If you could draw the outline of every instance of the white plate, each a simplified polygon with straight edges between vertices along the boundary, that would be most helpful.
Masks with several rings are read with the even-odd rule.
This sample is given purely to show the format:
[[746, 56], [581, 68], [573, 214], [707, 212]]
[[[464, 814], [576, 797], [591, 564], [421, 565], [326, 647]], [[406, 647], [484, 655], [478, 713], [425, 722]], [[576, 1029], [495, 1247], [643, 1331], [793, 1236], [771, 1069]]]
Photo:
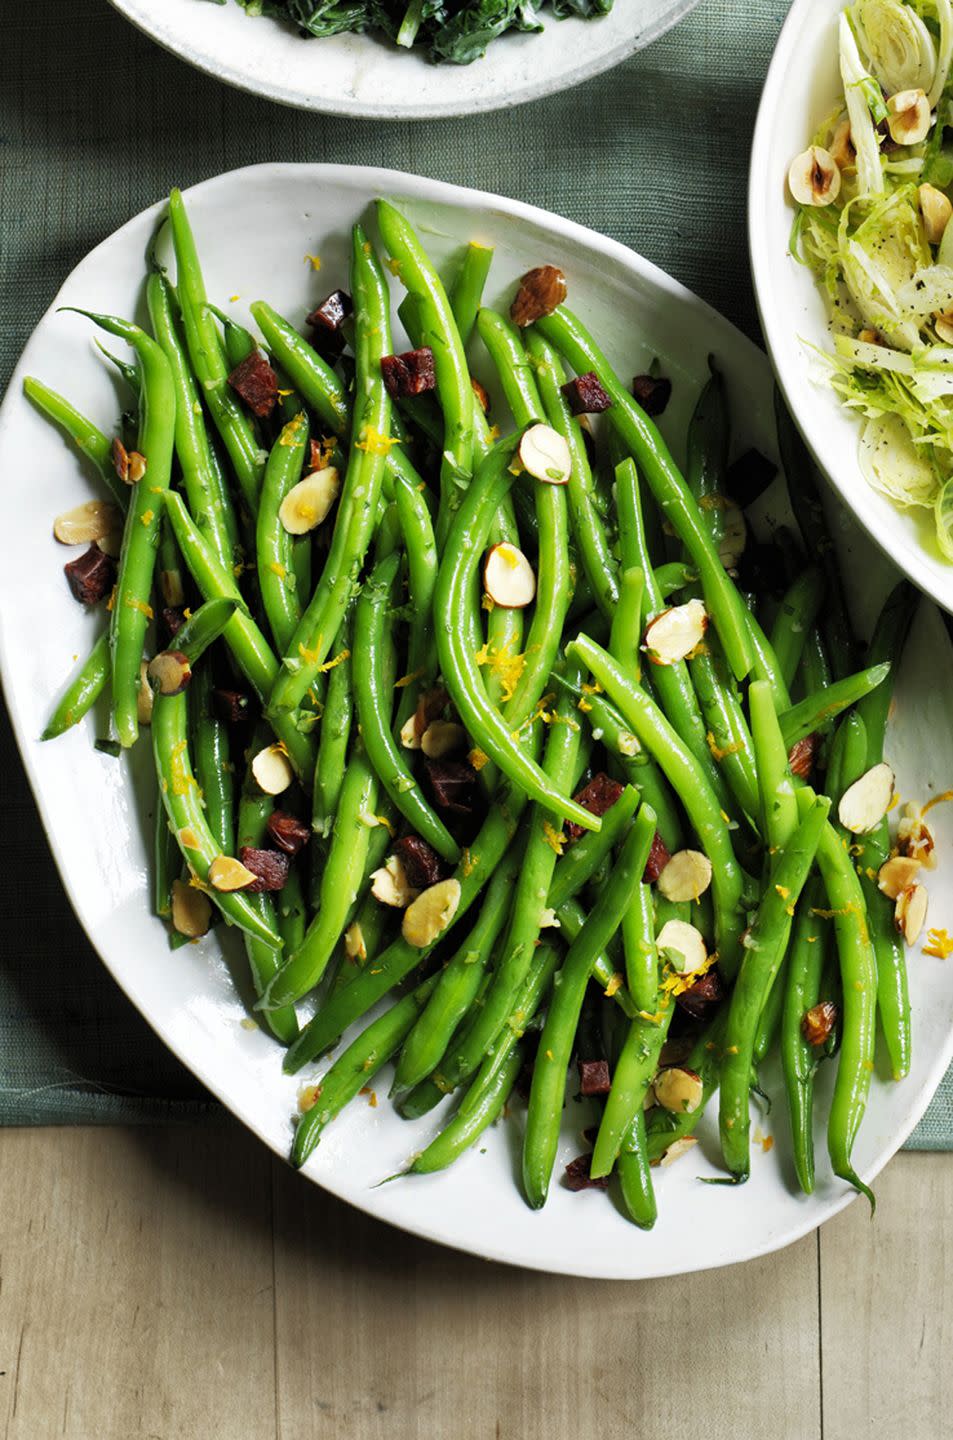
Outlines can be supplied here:
[[[225, 1104], [279, 1154], [287, 1153], [297, 1092], [303, 1079], [282, 1076], [279, 1051], [262, 1030], [251, 1029], [216, 939], [169, 953], [163, 927], [148, 914], [149, 751], [135, 754], [138, 795], [130, 785], [126, 765], [92, 750], [93, 722], [46, 746], [36, 741], [75, 655], [85, 652], [101, 616], [87, 617], [69, 596], [61, 571], [65, 553], [50, 538], [51, 518], [91, 493], [89, 478], [58, 436], [21, 396], [22, 376], [32, 372], [68, 395], [105, 428], [113, 425], [118, 403], [85, 320], [52, 309], [35, 330], [0, 415], [0, 471], [17, 490], [17, 539], [0, 570], [0, 661], [16, 733], [61, 874], [80, 919], [112, 973], [162, 1038]], [[737, 447], [774, 452], [770, 375], [763, 354], [687, 290], [624, 248], [576, 225], [514, 202], [392, 172], [317, 166], [271, 166], [232, 173], [200, 185], [187, 196], [212, 296], [228, 300], [243, 319], [248, 301], [263, 295], [292, 317], [302, 317], [317, 294], [344, 280], [348, 228], [379, 193], [396, 199], [420, 228], [434, 259], [444, 264], [464, 239], [478, 238], [497, 246], [488, 299], [505, 303], [515, 277], [533, 263], [556, 262], [567, 272], [571, 297], [625, 375], [642, 371], [656, 353], [674, 381], [674, 398], [664, 423], [677, 451], [711, 352], [725, 369], [738, 423]], [[517, 1124], [500, 1126], [446, 1175], [373, 1186], [417, 1151], [436, 1128], [433, 1116], [410, 1126], [391, 1111], [384, 1076], [377, 1109], [359, 1100], [331, 1127], [306, 1168], [310, 1178], [361, 1208], [416, 1233], [496, 1259], [558, 1272], [621, 1278], [675, 1273], [742, 1260], [787, 1244], [848, 1203], [851, 1191], [828, 1180], [819, 1132], [819, 1190], [810, 1200], [793, 1192], [782, 1103], [769, 1122], [779, 1140], [771, 1154], [756, 1153], [752, 1180], [740, 1190], [702, 1186], [695, 1176], [716, 1173], [702, 1149], [657, 1174], [660, 1219], [651, 1235], [632, 1228], [602, 1192], [571, 1194], [558, 1183], [562, 1165], [578, 1152], [582, 1113], [570, 1103], [551, 1199], [539, 1214], [525, 1207], [516, 1180]], [[869, 1178], [900, 1145], [925, 1107], [952, 1053], [953, 966], [911, 957], [916, 1021], [915, 1069], [902, 1086], [876, 1084], [856, 1160]], [[929, 613], [903, 672], [890, 746], [904, 795], [924, 796], [931, 775], [947, 784], [953, 774], [950, 667], [939, 618]], [[89, 255], [72, 274], [55, 302], [128, 314], [140, 310], [144, 258], [161, 213], [158, 205], [135, 219]], [[890, 576], [862, 544], [850, 561], [863, 609], [868, 613]], [[931, 923], [953, 925], [953, 905], [947, 895], [935, 899]], [[945, 856], [953, 833], [947, 806], [935, 811]], [[322, 274], [315, 276], [302, 257], [318, 251]], [[240, 946], [228, 951], [240, 976]]]
[[754, 284], [767, 347], [786, 400], [814, 456], [842, 498], [883, 551], [921, 588], [947, 610], [953, 612], [953, 566], [938, 551], [931, 510], [902, 510], [871, 488], [861, 473], [858, 457], [859, 422], [840, 404], [832, 389], [811, 379], [812, 360], [807, 345], [832, 350], [825, 301], [811, 271], [790, 257], [789, 240], [794, 211], [785, 180], [791, 159], [806, 148], [814, 131], [843, 96], [838, 73], [837, 19], [844, 6], [836, 0], [795, 0], [781, 33], [764, 85], [754, 136], [749, 185], [749, 237]]
[[610, 15], [587, 21], [575, 18], [558, 21], [547, 10], [542, 34], [507, 34], [491, 44], [485, 57], [468, 66], [430, 64], [418, 50], [404, 51], [382, 38], [348, 34], [316, 40], [303, 40], [294, 27], [265, 17], [251, 18], [232, 0], [223, 8], [204, 0], [110, 0], [119, 11], [160, 44], [207, 73], [234, 86], [303, 109], [392, 120], [461, 115], [510, 107], [573, 86], [615, 65], [665, 32], [697, 4], [697, 0], [617, 0]]

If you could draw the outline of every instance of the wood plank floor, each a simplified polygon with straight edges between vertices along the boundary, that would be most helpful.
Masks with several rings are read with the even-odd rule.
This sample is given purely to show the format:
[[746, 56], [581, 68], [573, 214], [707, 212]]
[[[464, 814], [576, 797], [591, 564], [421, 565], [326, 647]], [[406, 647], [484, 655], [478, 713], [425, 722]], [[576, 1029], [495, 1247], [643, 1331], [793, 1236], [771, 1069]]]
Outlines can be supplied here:
[[879, 1180], [877, 1219], [856, 1204], [816, 1235], [766, 1260], [697, 1276], [635, 1284], [560, 1279], [491, 1265], [404, 1236], [351, 1210], [301, 1181], [240, 1130], [226, 1124], [216, 1129], [0, 1131], [0, 1422], [5, 1440], [486, 1440], [611, 1440], [617, 1436], [675, 1440], [857, 1440], [937, 1440], [950, 1433], [947, 1361], [953, 1347], [953, 1243], [946, 1234], [953, 1200], [953, 1156], [901, 1155]]

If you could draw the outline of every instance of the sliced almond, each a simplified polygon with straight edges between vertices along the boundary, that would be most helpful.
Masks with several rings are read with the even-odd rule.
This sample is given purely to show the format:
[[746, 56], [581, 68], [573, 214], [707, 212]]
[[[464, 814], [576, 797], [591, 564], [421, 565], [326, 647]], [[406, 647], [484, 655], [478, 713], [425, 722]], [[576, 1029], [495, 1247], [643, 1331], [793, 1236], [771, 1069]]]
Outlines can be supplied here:
[[519, 445], [519, 458], [525, 470], [535, 478], [545, 483], [563, 485], [568, 483], [572, 469], [572, 459], [569, 446], [564, 437], [551, 427], [542, 423], [531, 426], [524, 434]]
[[391, 854], [384, 865], [371, 874], [371, 893], [381, 903], [393, 908], [404, 909], [421, 893], [410, 885], [403, 862], [399, 855]]
[[897, 843], [901, 854], [917, 859], [927, 869], [932, 870], [936, 868], [935, 836], [930, 826], [923, 817], [918, 806], [909, 802], [905, 807], [897, 832]]
[[403, 724], [400, 731], [401, 746], [413, 750], [421, 749], [422, 737], [417, 726], [416, 715], [411, 715]]
[[902, 935], [907, 946], [914, 945], [922, 930], [926, 920], [928, 905], [928, 893], [924, 885], [916, 883], [899, 893], [895, 903], [894, 918], [897, 929]]
[[896, 900], [900, 893], [915, 883], [921, 864], [919, 860], [908, 856], [898, 855], [887, 860], [881, 867], [877, 877], [878, 889], [890, 899]]
[[221, 892], [228, 893], [244, 890], [254, 883], [258, 877], [234, 857], [222, 854], [212, 862], [208, 872], [208, 881], [213, 888]]
[[362, 927], [359, 921], [355, 921], [345, 930], [344, 938], [345, 953], [348, 959], [357, 962], [364, 962], [367, 958], [367, 949]]
[[708, 627], [708, 613], [702, 600], [695, 598], [681, 605], [665, 609], [651, 621], [645, 630], [643, 647], [653, 663], [660, 665], [672, 664], [685, 659], [701, 642]]
[[197, 888], [180, 880], [174, 880], [171, 889], [171, 913], [173, 927], [178, 933], [194, 939], [205, 935], [210, 928], [212, 916], [212, 906], [206, 894]]
[[322, 523], [327, 516], [340, 490], [340, 476], [336, 467], [331, 466], [311, 473], [298, 482], [286, 495], [279, 509], [279, 519], [286, 532], [293, 535], [304, 535]]
[[658, 1163], [660, 1167], [666, 1167], [671, 1164], [681, 1156], [689, 1151], [697, 1142], [697, 1138], [693, 1136], [682, 1136], [671, 1144], [660, 1158]]
[[484, 584], [485, 592], [495, 604], [505, 608], [519, 609], [531, 605], [536, 593], [536, 577], [529, 560], [517, 546], [505, 542], [493, 546], [487, 554], [484, 566]]
[[283, 747], [278, 744], [272, 744], [257, 753], [251, 763], [251, 771], [256, 783], [264, 794], [277, 795], [283, 793], [291, 784], [294, 778], [294, 772], [290, 761]]
[[656, 883], [660, 892], [669, 900], [680, 903], [698, 900], [710, 885], [712, 877], [712, 865], [707, 856], [700, 852], [684, 849], [672, 855], [659, 875]]
[[891, 138], [899, 145], [907, 146], [917, 144], [927, 138], [931, 123], [931, 108], [926, 95], [922, 89], [910, 89], [894, 93], [887, 100], [887, 125]]
[[953, 205], [946, 194], [929, 183], [919, 185], [918, 195], [926, 239], [931, 245], [938, 245], [942, 239], [953, 211]]
[[692, 1113], [698, 1109], [702, 1102], [704, 1093], [703, 1083], [700, 1076], [695, 1072], [686, 1068], [676, 1066], [660, 1070], [657, 1074], [653, 1083], [658, 1104], [673, 1113]]
[[839, 167], [829, 152], [818, 146], [811, 146], [792, 161], [788, 174], [788, 185], [793, 198], [798, 204], [821, 207], [831, 204], [838, 196], [841, 184], [841, 175]]
[[423, 891], [404, 913], [402, 925], [402, 934], [407, 943], [416, 948], [426, 948], [436, 941], [453, 919], [459, 906], [461, 895], [460, 883], [453, 877], [439, 882]]
[[458, 723], [438, 719], [431, 722], [420, 740], [420, 747], [427, 758], [438, 759], [463, 751], [467, 744], [467, 736], [464, 727]]
[[154, 692], [148, 677], [148, 662], [143, 660], [140, 665], [139, 685], [137, 692], [137, 716], [140, 726], [147, 726], [151, 724], [153, 711], [154, 697]]
[[727, 501], [722, 511], [722, 533], [718, 545], [719, 558], [726, 569], [731, 570], [736, 567], [745, 549], [747, 540], [747, 526], [744, 515], [739, 506], [732, 501]]
[[689, 974], [699, 969], [704, 963], [707, 957], [707, 950], [704, 938], [699, 930], [688, 922], [674, 919], [666, 922], [657, 936], [657, 948], [673, 969], [680, 974]]
[[151, 688], [164, 696], [172, 696], [182, 693], [191, 681], [191, 667], [188, 658], [183, 652], [176, 650], [169, 650], [158, 653], [147, 665], [147, 675]]
[[103, 541], [122, 529], [122, 517], [117, 506], [108, 501], [91, 500], [57, 517], [54, 523], [54, 536], [61, 544], [76, 545]]
[[867, 833], [879, 824], [888, 811], [893, 795], [895, 776], [889, 765], [881, 762], [870, 769], [845, 791], [838, 806], [838, 817], [841, 824], [853, 834]]
[[164, 570], [159, 570], [159, 582], [165, 605], [172, 608], [182, 608], [185, 603], [185, 594], [182, 576], [179, 570]]

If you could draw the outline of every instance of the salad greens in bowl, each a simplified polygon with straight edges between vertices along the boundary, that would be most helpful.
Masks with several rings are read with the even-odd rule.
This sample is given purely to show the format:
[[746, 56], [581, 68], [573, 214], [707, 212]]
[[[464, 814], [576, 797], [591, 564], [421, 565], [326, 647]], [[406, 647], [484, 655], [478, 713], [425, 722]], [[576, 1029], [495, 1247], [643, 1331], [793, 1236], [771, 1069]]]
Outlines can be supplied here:
[[[953, 154], [950, 79], [953, 56], [953, 9], [948, 0], [859, 0], [841, 11], [796, 2], [785, 26], [765, 87], [752, 158], [750, 227], [754, 273], [767, 338], [785, 393], [820, 463], [877, 540], [917, 582], [950, 607], [953, 602], [953, 340]], [[778, 280], [777, 257], [790, 255]]]

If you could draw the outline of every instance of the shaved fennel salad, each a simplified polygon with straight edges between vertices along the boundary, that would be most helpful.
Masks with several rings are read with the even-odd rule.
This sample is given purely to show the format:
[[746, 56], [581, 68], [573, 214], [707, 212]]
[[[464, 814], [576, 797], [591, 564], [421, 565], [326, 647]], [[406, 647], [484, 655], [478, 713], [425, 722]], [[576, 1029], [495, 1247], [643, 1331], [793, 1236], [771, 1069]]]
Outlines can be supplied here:
[[953, 223], [953, 80], [953, 2], [947, 0], [856, 0], [836, 21], [842, 97], [788, 171], [788, 187], [796, 206], [791, 253], [814, 271], [830, 302], [833, 352], [816, 353], [825, 378], [845, 405], [861, 417], [860, 465], [867, 481], [900, 506], [932, 508], [940, 552], [953, 561]]

